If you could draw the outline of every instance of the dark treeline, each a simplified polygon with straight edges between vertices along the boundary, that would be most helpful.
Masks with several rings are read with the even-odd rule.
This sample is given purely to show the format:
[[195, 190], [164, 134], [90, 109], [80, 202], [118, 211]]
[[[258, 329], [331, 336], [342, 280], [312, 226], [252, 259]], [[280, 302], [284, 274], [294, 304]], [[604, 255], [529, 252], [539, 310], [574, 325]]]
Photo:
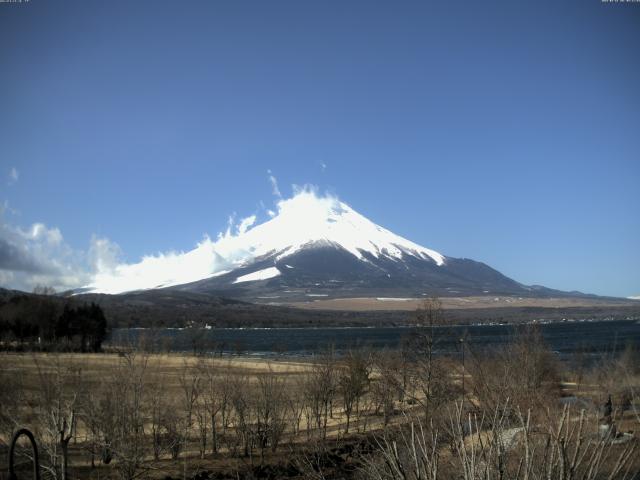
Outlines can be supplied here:
[[[254, 327], [263, 328], [293, 327], [396, 326], [412, 325], [414, 320], [412, 311], [394, 311], [316, 310], [274, 305], [254, 304], [219, 296], [176, 290], [168, 289], [133, 292], [118, 295], [92, 294], [70, 297], [75, 302], [95, 303], [103, 309], [110, 328], [179, 328], [207, 324], [222, 328]], [[536, 320], [559, 321], [567, 319], [615, 320], [640, 319], [640, 305], [630, 305], [552, 308], [548, 307], [515, 307], [446, 309], [446, 322], [450, 324], [482, 324], [489, 323], [522, 324]], [[0, 306], [16, 295], [30, 296], [34, 294], [0, 289]], [[70, 298], [61, 296], [51, 297], [63, 305]], [[47, 289], [39, 289], [40, 294]]]
[[107, 335], [107, 320], [101, 307], [94, 303], [77, 303], [72, 300], [57, 298], [45, 292], [37, 295], [16, 294], [0, 301], [0, 348], [7, 350], [23, 350], [27, 349], [48, 350], [61, 350], [87, 352], [98, 352]]

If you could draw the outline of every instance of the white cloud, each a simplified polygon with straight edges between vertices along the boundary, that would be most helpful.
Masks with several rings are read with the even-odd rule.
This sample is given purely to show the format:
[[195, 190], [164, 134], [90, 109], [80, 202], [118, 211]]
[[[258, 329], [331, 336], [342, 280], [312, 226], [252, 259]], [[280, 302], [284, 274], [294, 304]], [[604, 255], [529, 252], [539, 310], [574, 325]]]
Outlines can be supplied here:
[[88, 253], [88, 261], [90, 266], [94, 272], [99, 273], [112, 272], [120, 262], [122, 252], [119, 246], [115, 243], [106, 238], [93, 235], [91, 239], [90, 247]]
[[85, 285], [91, 290], [107, 293], [117, 293], [128, 291], [183, 284], [222, 274], [233, 268], [251, 256], [251, 252], [237, 246], [237, 239], [247, 234], [258, 220], [256, 214], [238, 220], [235, 212], [229, 218], [224, 232], [220, 232], [214, 241], [207, 235], [191, 251], [168, 252], [144, 256], [139, 262], [127, 264], [117, 261], [121, 256], [119, 247], [106, 239], [93, 237], [88, 257], [93, 269], [92, 279]]
[[226, 230], [224, 232], [219, 232], [217, 237], [219, 240], [227, 237], [231, 237], [235, 234], [236, 235], [245, 233], [251, 227], [256, 223], [257, 217], [255, 214], [242, 219], [240, 221], [236, 221], [237, 215], [234, 211], [234, 213], [228, 217]]
[[280, 199], [282, 199], [282, 195], [279, 189], [277, 180], [270, 170], [267, 170], [269, 181], [271, 183], [272, 187], [272, 191], [273, 195]]
[[227, 226], [225, 232], [219, 232], [218, 235], [218, 239], [222, 239], [222, 238], [231, 236], [232, 234], [232, 230], [234, 226], [235, 222], [236, 214], [235, 212], [228, 217], [227, 222]]
[[61, 232], [58, 228], [54, 228], [48, 229], [45, 224], [39, 223], [34, 223], [29, 230], [29, 234], [31, 238], [35, 241], [44, 242], [50, 245], [55, 246], [62, 244], [63, 240]]
[[17, 167], [12, 167], [9, 172], [9, 177], [8, 184], [11, 185], [15, 184], [19, 179], [19, 171], [15, 168]]
[[28, 291], [32, 290], [36, 285], [52, 286], [58, 290], [64, 290], [82, 285], [91, 279], [90, 275], [83, 261], [83, 253], [75, 251], [67, 245], [59, 229], [47, 227], [44, 223], [36, 223], [27, 228], [9, 224], [0, 215], [0, 286]]
[[327, 168], [327, 164], [325, 162], [322, 162], [321, 161], [320, 166], [322, 170], [322, 172], [325, 172]]
[[11, 225], [0, 216], [0, 286], [30, 291], [37, 285], [51, 286], [60, 291], [83, 287], [96, 292], [115, 293], [188, 283], [223, 274], [258, 256], [264, 255], [283, 244], [284, 239], [261, 235], [269, 223], [283, 221], [278, 214], [286, 212], [289, 218], [296, 218], [296, 227], [287, 226], [276, 230], [305, 236], [304, 228], [298, 228], [309, 215], [309, 209], [335, 207], [335, 198], [318, 197], [316, 190], [307, 186], [294, 186], [294, 198], [277, 200], [275, 211], [268, 210], [269, 221], [258, 225], [256, 214], [237, 220], [236, 213], [230, 216], [226, 229], [213, 239], [206, 235], [191, 251], [171, 251], [142, 257], [139, 261], [132, 263], [123, 262], [121, 248], [109, 239], [93, 235], [85, 252], [72, 249], [66, 242], [60, 230], [38, 222], [25, 228]]
[[96, 273], [89, 285], [90, 288], [106, 293], [114, 293], [187, 283], [192, 281], [210, 276], [212, 272], [217, 270], [217, 260], [211, 248], [213, 242], [206, 236], [203, 241], [197, 244], [196, 248], [188, 252], [171, 252], [145, 256], [138, 263], [113, 265]]
[[255, 224], [257, 218], [255, 214], [245, 218], [241, 220], [237, 227], [237, 234], [244, 234], [249, 228]]

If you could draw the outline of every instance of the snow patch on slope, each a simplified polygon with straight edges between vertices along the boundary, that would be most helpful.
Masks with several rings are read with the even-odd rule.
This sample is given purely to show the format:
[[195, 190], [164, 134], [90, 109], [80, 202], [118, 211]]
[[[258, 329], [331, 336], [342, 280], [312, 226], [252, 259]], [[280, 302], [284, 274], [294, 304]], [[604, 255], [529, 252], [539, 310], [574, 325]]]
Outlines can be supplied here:
[[282, 273], [275, 267], [271, 267], [238, 277], [233, 283], [235, 284], [244, 282], [264, 280], [268, 279], [273, 278], [280, 275]]

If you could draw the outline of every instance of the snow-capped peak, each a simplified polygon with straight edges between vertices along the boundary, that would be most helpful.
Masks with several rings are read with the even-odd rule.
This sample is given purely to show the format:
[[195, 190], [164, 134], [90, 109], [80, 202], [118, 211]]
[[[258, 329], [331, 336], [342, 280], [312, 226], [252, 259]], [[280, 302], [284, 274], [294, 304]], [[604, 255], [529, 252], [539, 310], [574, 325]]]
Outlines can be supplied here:
[[[274, 255], [274, 261], [280, 260], [302, 249], [330, 243], [347, 251], [359, 259], [366, 260], [365, 253], [377, 257], [383, 256], [398, 260], [407, 255], [423, 259], [430, 259], [439, 266], [445, 264], [445, 257], [439, 253], [416, 244], [375, 224], [335, 197], [329, 196], [319, 196], [313, 189], [302, 189], [291, 198], [279, 200], [276, 214], [266, 222], [254, 226], [255, 216], [250, 217], [250, 221], [242, 221], [235, 234], [229, 230], [214, 241], [207, 238], [192, 251], [184, 253], [172, 253], [145, 257], [137, 264], [124, 264], [97, 272], [91, 285], [87, 287], [90, 291], [104, 293], [115, 293], [183, 284], [223, 274], [242, 266], [250, 265], [254, 260]], [[269, 270], [268, 278], [280, 274]], [[248, 278], [240, 277], [239, 281], [251, 281], [254, 277]]]
[[224, 258], [227, 253], [241, 249], [251, 253], [255, 258], [271, 253], [276, 253], [279, 260], [311, 244], [318, 243], [331, 243], [344, 249], [358, 258], [362, 259], [365, 252], [377, 257], [382, 256], [399, 259], [404, 255], [411, 255], [422, 258], [430, 258], [440, 266], [445, 262], [444, 256], [432, 250], [425, 248], [399, 236], [375, 224], [336, 198], [328, 196], [320, 197], [312, 190], [303, 190], [292, 198], [279, 202], [277, 215], [270, 220], [247, 231], [241, 235], [221, 239], [216, 249]]

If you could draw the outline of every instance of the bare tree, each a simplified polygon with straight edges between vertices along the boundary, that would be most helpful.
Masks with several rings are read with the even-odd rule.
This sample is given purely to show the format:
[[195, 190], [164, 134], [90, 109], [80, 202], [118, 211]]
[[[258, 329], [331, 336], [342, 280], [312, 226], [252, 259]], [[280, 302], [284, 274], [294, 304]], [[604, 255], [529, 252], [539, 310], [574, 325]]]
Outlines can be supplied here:
[[[186, 478], [189, 435], [193, 425], [194, 415], [201, 391], [201, 380], [200, 373], [197, 367], [189, 365], [185, 358], [179, 377], [179, 382], [181, 390], [180, 403], [182, 415], [181, 421], [182, 425], [182, 433], [181, 437], [182, 441], [183, 461], [183, 478]], [[205, 442], [206, 440], [206, 425], [205, 427]]]
[[0, 445], [4, 446], [4, 440], [10, 439], [17, 426], [23, 422], [23, 414], [19, 406], [26, 402], [25, 395], [26, 388], [23, 383], [24, 376], [20, 375], [8, 368], [6, 360], [0, 354], [0, 384], [3, 388], [0, 388]]
[[451, 453], [444, 454], [442, 436], [431, 427], [425, 428], [421, 422], [413, 423], [397, 432], [385, 431], [378, 443], [379, 454], [363, 458], [365, 476], [374, 480], [430, 480], [457, 478], [468, 480], [546, 480], [550, 479], [569, 480], [579, 479], [590, 480], [601, 478], [624, 480], [629, 477], [638, 445], [636, 441], [618, 445], [611, 436], [595, 437], [588, 432], [587, 419], [584, 410], [576, 416], [566, 406], [557, 419], [548, 419], [542, 424], [534, 425], [529, 414], [517, 414], [517, 424], [511, 426], [505, 413], [508, 409], [503, 405], [495, 409], [490, 415], [480, 417], [466, 412], [460, 402], [450, 413]]
[[335, 367], [335, 356], [331, 350], [317, 358], [311, 370], [306, 377], [304, 389], [307, 406], [309, 410], [309, 419], [320, 434], [323, 439], [326, 437], [327, 425], [336, 390], [337, 382]]
[[146, 378], [149, 358], [148, 354], [131, 351], [122, 354], [112, 371], [110, 382], [103, 385], [101, 391], [100, 408], [101, 428], [103, 432], [105, 444], [104, 448], [106, 460], [116, 459], [114, 467], [122, 480], [132, 480], [145, 471], [144, 462], [147, 451], [147, 438], [144, 427], [145, 419], [144, 415], [147, 390]]
[[284, 382], [283, 378], [273, 373], [269, 367], [269, 372], [257, 377], [257, 390], [255, 394], [254, 401], [257, 440], [261, 455], [261, 461], [263, 461], [265, 449], [270, 446], [275, 453], [286, 426], [286, 405], [284, 391]]
[[440, 476], [439, 465], [440, 457], [438, 449], [438, 435], [423, 428], [421, 423], [416, 424], [411, 423], [408, 429], [399, 430], [395, 436], [387, 430], [377, 442], [378, 455], [363, 456], [365, 477], [374, 480], [437, 480], [444, 477]]
[[607, 354], [596, 364], [591, 373], [590, 379], [600, 387], [597, 391], [596, 402], [601, 404], [608, 395], [612, 395], [616, 415], [623, 415], [625, 411], [631, 411], [639, 425], [640, 423], [640, 412], [637, 406], [637, 400], [640, 396], [640, 354], [633, 344], [628, 344], [621, 353], [613, 352]]
[[518, 407], [522, 410], [530, 410], [534, 416], [545, 415], [550, 403], [554, 403], [559, 396], [559, 378], [557, 362], [543, 341], [539, 329], [528, 326], [517, 331], [511, 342], [492, 351], [479, 352], [471, 349], [471, 360], [468, 364], [471, 376], [471, 385], [474, 396], [478, 399], [480, 408], [487, 412], [492, 412], [504, 403], [504, 398], [509, 398], [511, 406]]
[[147, 420], [150, 433], [154, 460], [158, 461], [165, 451], [175, 452], [173, 443], [177, 441], [177, 438], [172, 438], [171, 433], [172, 418], [175, 412], [175, 409], [168, 397], [166, 383], [161, 374], [157, 373], [149, 377], [148, 387], [146, 396], [147, 400], [145, 403]]
[[80, 399], [78, 419], [83, 425], [86, 431], [86, 440], [84, 446], [85, 450], [89, 453], [91, 461], [91, 469], [95, 468], [95, 463], [96, 457], [104, 454], [104, 447], [105, 443], [102, 428], [103, 424], [100, 415], [100, 389], [95, 385], [88, 385]]
[[[206, 455], [209, 436], [209, 432], [211, 428], [212, 417], [211, 412], [211, 407], [208, 396], [204, 394], [200, 394], [196, 400], [194, 408], [195, 423], [197, 427], [198, 437], [199, 454], [201, 459], [204, 459]], [[203, 385], [203, 389], [207, 388], [207, 384]]]
[[424, 300], [420, 308], [415, 311], [416, 331], [411, 345], [412, 353], [412, 382], [416, 391], [412, 396], [412, 400], [422, 406], [426, 421], [429, 422], [431, 416], [435, 410], [447, 401], [453, 398], [455, 394], [452, 381], [443, 359], [436, 357], [436, 349], [439, 342], [437, 327], [444, 323], [444, 314], [440, 300], [436, 297], [431, 297]]
[[285, 390], [286, 400], [290, 415], [288, 416], [291, 420], [293, 434], [298, 435], [300, 431], [300, 426], [302, 418], [306, 409], [306, 399], [304, 394], [305, 380], [305, 374], [296, 375], [295, 379], [288, 384]]
[[38, 375], [38, 388], [31, 402], [36, 420], [36, 431], [49, 461], [43, 467], [53, 478], [65, 480], [68, 478], [68, 455], [69, 443], [75, 434], [77, 415], [79, 408], [79, 396], [82, 389], [82, 380], [81, 369], [72, 365], [64, 366], [57, 355], [51, 362], [44, 362], [33, 357]]
[[232, 381], [231, 397], [230, 397], [234, 418], [233, 423], [236, 431], [237, 441], [233, 448], [239, 443], [242, 447], [244, 456], [247, 457], [251, 456], [254, 440], [254, 433], [253, 428], [255, 423], [252, 417], [253, 411], [251, 404], [251, 396], [252, 394], [249, 377], [243, 375], [234, 377]]
[[350, 421], [353, 413], [359, 414], [359, 407], [360, 401], [367, 389], [370, 381], [371, 367], [370, 357], [367, 352], [362, 350], [355, 351], [351, 350], [344, 360], [343, 365], [339, 368], [337, 382], [337, 390], [342, 400], [344, 414], [346, 418], [345, 429], [345, 434], [349, 433]]
[[206, 439], [202, 435], [206, 435], [206, 431], [203, 427], [206, 423], [204, 418], [200, 418], [206, 413], [211, 433], [211, 447], [212, 453], [217, 453], [219, 446], [219, 424], [222, 429], [222, 434], [226, 433], [231, 390], [230, 373], [230, 368], [228, 364], [222, 369], [218, 368], [216, 361], [212, 358], [204, 358], [200, 360], [199, 367], [202, 379], [201, 398], [200, 406], [202, 410], [199, 414], [198, 420], [201, 425], [200, 431], [201, 437], [201, 445], [204, 449], [206, 445]]
[[385, 428], [390, 420], [395, 410], [395, 399], [403, 395], [398, 393], [401, 388], [397, 375], [394, 356], [391, 352], [382, 352], [377, 356], [375, 364], [377, 377], [371, 386], [372, 397], [374, 402], [376, 415], [382, 414]]

